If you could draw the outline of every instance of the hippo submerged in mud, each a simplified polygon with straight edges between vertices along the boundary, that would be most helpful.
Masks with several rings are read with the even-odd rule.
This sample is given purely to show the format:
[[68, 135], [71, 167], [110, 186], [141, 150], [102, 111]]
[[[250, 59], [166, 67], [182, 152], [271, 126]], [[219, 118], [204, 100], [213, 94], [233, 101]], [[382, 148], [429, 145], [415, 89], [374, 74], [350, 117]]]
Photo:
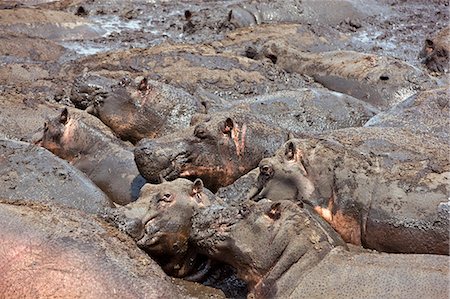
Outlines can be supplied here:
[[[116, 210], [111, 212], [117, 216], [116, 223], [136, 240], [138, 245], [158, 261], [167, 274], [177, 277], [184, 277], [191, 276], [191, 281], [200, 274], [199, 268], [206, 267], [205, 259], [196, 254], [189, 245], [190, 223], [184, 223], [185, 219], [190, 219], [197, 209], [210, 205], [210, 199], [215, 196], [203, 187], [203, 183], [199, 178], [193, 182], [181, 178], [171, 182], [164, 182], [160, 184], [145, 184], [141, 190], [141, 194], [138, 200], [118, 209], [126, 216], [125, 221], [120, 213]], [[155, 222], [169, 226], [173, 223], [173, 235], [164, 232], [159, 234], [159, 226], [153, 226]], [[172, 213], [167, 213], [168, 209]]]
[[297, 135], [305, 132], [318, 131], [353, 126], [361, 126], [364, 122], [377, 113], [377, 109], [366, 103], [345, 95], [320, 89], [302, 89], [294, 91], [284, 91], [236, 102], [223, 110], [193, 119], [194, 125], [182, 131], [151, 140], [144, 139], [135, 147], [135, 160], [141, 174], [150, 182], [157, 182], [160, 176], [169, 180], [179, 177], [201, 178], [209, 189], [216, 191], [219, 187], [228, 185], [245, 173], [256, 167], [260, 160], [273, 154], [277, 148], [287, 140], [290, 133]]
[[83, 172], [102, 190], [116, 203], [123, 205], [135, 200], [139, 196], [139, 191], [145, 181], [139, 174], [135, 164], [131, 146], [124, 143], [117, 139], [109, 129], [99, 121], [88, 114], [71, 110], [64, 108], [59, 115], [45, 124], [42, 138], [39, 142], [40, 145], [46, 148], [61, 158], [66, 160]]
[[88, 107], [88, 111], [100, 119], [118, 135], [121, 139], [135, 143], [144, 138], [153, 138], [172, 133], [184, 129], [189, 126], [192, 116], [196, 113], [204, 112], [204, 106], [195, 98], [183, 90], [155, 81], [146, 78], [138, 77], [136, 84], [130, 83], [124, 83], [120, 86], [114, 86], [105, 98], [100, 98], [94, 101], [92, 105]]
[[372, 104], [376, 107], [385, 110], [400, 102], [420, 90], [437, 87], [435, 80], [417, 68], [398, 59], [351, 51], [334, 51], [319, 53], [311, 53], [299, 51], [283, 43], [273, 43], [269, 42], [263, 50], [262, 56], [269, 57], [276, 65], [289, 72], [293, 72], [310, 76], [317, 82], [329, 89], [341, 92]]
[[449, 67], [450, 59], [449, 61], [450, 43], [450, 25], [437, 32], [432, 38], [427, 38], [422, 49], [419, 54], [419, 58], [422, 59], [422, 63], [430, 70], [434, 72], [442, 73], [446, 73], [449, 71]]
[[290, 201], [272, 202], [265, 200], [256, 203], [248, 201], [237, 206], [224, 206], [219, 199], [211, 197], [206, 201], [202, 201], [203, 195], [189, 191], [196, 184], [180, 179], [149, 187], [156, 188], [151, 197], [143, 196], [126, 208], [127, 220], [121, 224], [123, 229], [133, 236], [141, 248], [150, 251], [168, 252], [178, 264], [182, 264], [179, 258], [186, 257], [182, 253], [190, 249], [211, 259], [227, 263], [233, 266], [241, 278], [249, 284], [249, 292], [256, 298], [314, 298], [326, 296], [333, 298], [341, 298], [346, 296], [362, 298], [380, 298], [398, 295], [404, 298], [419, 296], [430, 298], [440, 298], [446, 294], [447, 277], [448, 273], [447, 257], [427, 255], [396, 255], [348, 252], [345, 243], [333, 229], [310, 208], [300, 208], [297, 204]]
[[260, 171], [256, 191], [248, 196], [256, 200], [260, 198], [296, 200], [312, 206], [320, 214], [341, 234], [345, 241], [381, 251], [393, 252], [449, 254], [449, 237], [448, 232], [450, 207], [448, 202], [450, 166], [448, 154], [449, 113], [448, 94], [444, 88], [419, 94], [375, 118], [362, 128], [351, 128], [333, 131], [303, 139], [294, 139], [287, 142], [273, 158], [263, 159], [260, 163]]

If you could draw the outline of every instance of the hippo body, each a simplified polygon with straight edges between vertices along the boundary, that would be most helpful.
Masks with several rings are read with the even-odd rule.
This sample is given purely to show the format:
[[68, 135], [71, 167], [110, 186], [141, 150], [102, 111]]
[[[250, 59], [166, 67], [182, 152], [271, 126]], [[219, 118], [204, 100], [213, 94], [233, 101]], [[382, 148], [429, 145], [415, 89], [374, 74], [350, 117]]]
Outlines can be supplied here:
[[402, 101], [413, 94], [421, 90], [437, 87], [436, 81], [420, 70], [404, 62], [393, 58], [361, 53], [350, 51], [334, 51], [319, 53], [312, 53], [302, 52], [292, 48], [283, 43], [269, 43], [264, 48], [265, 55], [272, 58], [276, 65], [289, 72], [294, 72], [310, 76], [316, 81], [329, 89], [347, 94], [371, 104], [380, 109], [385, 110]]
[[75, 109], [70, 112], [65, 108], [60, 115], [50, 121], [46, 124], [40, 145], [48, 149], [59, 157], [68, 161], [77, 168], [83, 172], [102, 190], [108, 195], [113, 202], [123, 205], [135, 200], [139, 196], [139, 191], [145, 181], [139, 174], [135, 164], [131, 146], [118, 140], [108, 128], [95, 118], [86, 113], [77, 112]]
[[[197, 201], [194, 196], [186, 196], [185, 181], [180, 179], [159, 186], [159, 192], [155, 192], [153, 198], [143, 197], [128, 206], [130, 210], [125, 212], [129, 218], [125, 229], [143, 249], [156, 249], [162, 252], [177, 253], [177, 244], [185, 244], [195, 252], [206, 255], [210, 259], [227, 263], [235, 268], [240, 278], [248, 283], [250, 293], [256, 298], [321, 298], [325, 295], [334, 298], [351, 297], [366, 298], [385, 298], [393, 294], [403, 298], [413, 297], [417, 294], [432, 298], [444, 298], [447, 293], [447, 275], [449, 274], [447, 257], [431, 255], [395, 255], [370, 253], [360, 250], [349, 252], [341, 237], [323, 219], [307, 206], [301, 208], [294, 202], [285, 200], [274, 202], [263, 200], [257, 203], [250, 201], [230, 206], [226, 205], [219, 199], [213, 196], [208, 198], [208, 202]], [[171, 260], [179, 262], [180, 256], [174, 255]], [[172, 198], [168, 202], [157, 198]]]
[[133, 84], [126, 86], [115, 86], [106, 98], [95, 101], [90, 110], [118, 135], [121, 139], [135, 143], [144, 138], [153, 138], [172, 133], [184, 129], [189, 126], [192, 117], [194, 113], [203, 112], [204, 107], [198, 100], [183, 90], [155, 81], [142, 78], [137, 84]]
[[157, 181], [159, 174], [168, 179], [179, 177], [200, 177], [209, 189], [216, 191], [218, 187], [229, 185], [239, 177], [257, 166], [259, 160], [272, 154], [275, 148], [280, 146], [280, 142], [284, 142], [290, 133], [296, 134], [361, 125], [379, 111], [370, 105], [354, 98], [341, 94], [327, 91], [323, 89], [302, 89], [294, 91], [285, 91], [238, 101], [217, 112], [204, 115], [193, 121], [195, 125], [183, 131], [152, 140], [145, 139], [136, 146], [135, 153], [136, 163], [142, 175], [149, 181]]
[[[81, 172], [67, 163], [67, 162], [55, 156], [46, 150], [28, 143], [6, 139], [0, 139], [0, 197], [4, 199], [15, 200], [21, 203], [23, 200], [56, 203], [60, 205], [78, 209], [90, 213], [95, 213], [106, 207], [111, 207], [112, 203], [106, 195]], [[64, 193], [64, 197], [59, 196]]]
[[274, 203], [267, 200], [255, 204], [245, 203], [235, 208], [227, 207], [203, 209], [194, 215], [191, 238], [201, 251], [211, 258], [221, 260], [234, 266], [241, 278], [248, 282], [250, 294], [257, 298], [349, 298], [386, 298], [390, 297], [403, 298], [444, 298], [448, 296], [447, 279], [449, 272], [448, 257], [433, 255], [399, 255], [362, 252], [350, 252], [343, 246], [343, 242], [328, 225], [319, 219], [312, 210], [299, 208], [295, 203], [288, 201], [281, 201]]
[[261, 198], [278, 199], [294, 199], [313, 206], [343, 236], [345, 241], [381, 251], [392, 252], [449, 254], [449, 207], [447, 198], [450, 191], [448, 185], [450, 170], [448, 138], [449, 118], [448, 98], [442, 89], [419, 94], [370, 121], [366, 127], [345, 129], [327, 132], [310, 138], [293, 140], [286, 143], [273, 158], [261, 160], [258, 191], [251, 195], [255, 199]]
[[449, 70], [450, 34], [450, 25], [438, 31], [433, 37], [425, 39], [424, 45], [422, 49], [419, 54], [419, 58], [422, 59], [422, 62], [430, 71], [440, 73], [447, 73]]
[[63, 209], [53, 206], [47, 206], [34, 203], [26, 203], [13, 204], [0, 199], [0, 263], [2, 267], [0, 285], [0, 298], [47, 298], [51, 297], [68, 298], [179, 298], [186, 296], [179, 287], [175, 286], [154, 261], [136, 247], [133, 241], [126, 235], [118, 231], [112, 226], [94, 216], [83, 213], [73, 209]]

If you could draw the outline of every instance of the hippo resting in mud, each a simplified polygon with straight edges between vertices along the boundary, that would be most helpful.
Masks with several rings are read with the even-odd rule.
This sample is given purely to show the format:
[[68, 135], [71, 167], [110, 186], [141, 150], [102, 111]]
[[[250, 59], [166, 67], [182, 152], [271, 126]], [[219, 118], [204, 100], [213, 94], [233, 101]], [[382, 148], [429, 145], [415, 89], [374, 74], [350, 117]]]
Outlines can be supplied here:
[[248, 196], [254, 199], [265, 198], [274, 199], [291, 199], [310, 205], [329, 222], [336, 231], [348, 242], [369, 248], [389, 252], [449, 254], [449, 236], [448, 232], [450, 207], [448, 202], [450, 169], [448, 140], [450, 127], [448, 93], [444, 88], [432, 91], [420, 93], [370, 121], [366, 127], [337, 130], [302, 139], [292, 139], [279, 149], [275, 156], [261, 161], [256, 191]]
[[377, 109], [366, 103], [349, 96], [323, 89], [301, 89], [294, 91], [284, 91], [236, 102], [231, 106], [222, 111], [200, 116], [193, 120], [194, 125], [182, 131], [151, 140], [143, 139], [135, 148], [135, 161], [140, 172], [149, 182], [157, 182], [160, 176], [170, 180], [180, 177], [201, 178], [209, 189], [216, 191], [219, 187], [228, 185], [245, 173], [256, 167], [262, 158], [272, 155], [288, 138], [289, 133], [300, 134], [304, 132], [319, 131], [354, 126], [361, 126], [364, 122], [377, 113]]
[[71, 209], [62, 209], [51, 205], [47, 206], [36, 203], [13, 203], [0, 199], [0, 263], [1, 267], [0, 298], [186, 298], [189, 294], [165, 275], [158, 265], [143, 252], [136, 247], [132, 239], [96, 217]]
[[449, 67], [450, 59], [449, 61], [450, 43], [450, 25], [441, 30], [436, 33], [432, 38], [427, 38], [422, 49], [419, 54], [419, 58], [422, 59], [422, 63], [430, 70], [434, 72], [442, 73], [446, 73], [449, 71]]
[[[192, 275], [191, 280], [200, 273], [199, 269], [206, 268], [206, 264], [201, 263], [206, 260], [196, 254], [189, 245], [190, 221], [186, 227], [180, 225], [187, 219], [191, 219], [196, 209], [210, 205], [210, 198], [215, 196], [208, 190], [203, 188], [203, 183], [199, 178], [193, 182], [181, 178], [171, 182], [164, 182], [160, 184], [145, 184], [141, 190], [141, 194], [138, 200], [118, 209], [109, 211], [106, 215], [106, 219], [113, 219], [115, 224], [132, 236], [137, 241], [137, 245], [142, 248], [158, 261], [167, 274], [177, 277], [186, 277]], [[174, 234], [158, 234], [158, 227], [151, 227], [146, 224], [156, 220], [169, 226], [173, 225]]]
[[[357, 253], [348, 251], [344, 242], [336, 232], [309, 207], [301, 208], [295, 203], [290, 201], [271, 202], [265, 199], [257, 203], [250, 201], [242, 203], [238, 206], [224, 206], [198, 188], [182, 179], [158, 185], [150, 185], [149, 190], [155, 187], [154, 192], [144, 194], [136, 202], [122, 208], [129, 219], [121, 222], [122, 228], [132, 235], [140, 247], [150, 252], [160, 252], [171, 256], [177, 265], [176, 270], [189, 262], [179, 261], [189, 250], [206, 255], [208, 258], [232, 265], [240, 277], [249, 284], [249, 292], [256, 298], [343, 298], [347, 297], [368, 298], [386, 298], [390, 297], [409, 298], [446, 298], [447, 291], [448, 261], [447, 257], [435, 255], [395, 255], [361, 252]], [[208, 201], [202, 200], [209, 197]]]
[[385, 110], [400, 102], [420, 90], [437, 87], [436, 81], [421, 70], [398, 59], [351, 51], [334, 51], [319, 53], [311, 53], [299, 51], [281, 42], [268, 42], [260, 55], [270, 58], [276, 65], [287, 71], [310, 76], [317, 82], [329, 89], [344, 93], [372, 104], [376, 107]]
[[[111, 207], [112, 203], [107, 196], [80, 171], [70, 165], [65, 161], [55, 156], [45, 149], [24, 142], [0, 138], [0, 198], [14, 200], [21, 202], [25, 200], [30, 201], [37, 201], [47, 203], [56, 203], [60, 205], [81, 210], [88, 213], [96, 213], [107, 207]], [[64, 193], [64, 197], [60, 196]]]
[[94, 101], [87, 111], [98, 117], [104, 123], [114, 131], [121, 139], [135, 143], [144, 138], [153, 138], [172, 133], [185, 128], [189, 126], [192, 117], [195, 113], [204, 112], [205, 107], [195, 98], [183, 90], [155, 81], [141, 77], [137, 77], [137, 82], [132, 82], [122, 79], [120, 86], [113, 86], [104, 98], [100, 97]]
[[107, 127], [94, 117], [84, 112], [79, 112], [75, 109], [69, 111], [66, 108], [61, 111], [59, 115], [45, 123], [43, 135], [38, 144], [46, 148], [59, 157], [66, 160], [83, 172], [103, 191], [107, 194], [112, 201], [121, 205], [126, 204], [134, 200], [138, 197], [140, 188], [146, 182], [139, 174], [138, 170], [134, 162], [132, 147], [116, 138], [111, 131]]

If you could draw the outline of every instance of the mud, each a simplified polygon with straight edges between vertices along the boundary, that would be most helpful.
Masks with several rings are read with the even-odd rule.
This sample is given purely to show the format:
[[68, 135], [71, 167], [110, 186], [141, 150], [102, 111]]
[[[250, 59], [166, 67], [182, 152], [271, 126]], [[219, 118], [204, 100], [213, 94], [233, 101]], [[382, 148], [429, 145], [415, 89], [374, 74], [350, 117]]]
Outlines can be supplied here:
[[[307, 53], [313, 56], [326, 52], [338, 54], [342, 51], [353, 51], [383, 60], [395, 60], [408, 65], [419, 74], [431, 75], [436, 84], [445, 90], [436, 96], [438, 105], [443, 105], [448, 82], [445, 65], [435, 68], [428, 66], [418, 56], [427, 39], [434, 39], [449, 22], [449, 0], [367, 0], [343, 0], [335, 2], [310, 0], [300, 1], [252, 1], [248, 0], [214, 1], [193, 0], [173, 1], [68, 0], [58, 1], [37, 0], [23, 1], [0, 1], [0, 135], [33, 142], [47, 117], [54, 115], [61, 106], [76, 106], [85, 110], [90, 103], [104, 99], [102, 86], [126, 78], [144, 77], [180, 88], [202, 101], [210, 103], [211, 109], [250, 97], [255, 98], [279, 91], [321, 88], [337, 78], [329, 76], [324, 81], [310, 73], [296, 73], [276, 63], [277, 55], [262, 55], [267, 44], [288, 44], [293, 50]], [[43, 160], [31, 168], [24, 164], [30, 158], [5, 155], [0, 164], [16, 157], [20, 169], [18, 189], [7, 189], [9, 195], [33, 194], [31, 187], [35, 179], [49, 187], [35, 199], [55, 198], [52, 194], [69, 188], [68, 182], [55, 186], [55, 182], [45, 183], [48, 177], [36, 177], [40, 172], [35, 170], [51, 159], [46, 154], [38, 155]], [[410, 129], [421, 136], [434, 135], [425, 143], [433, 143], [434, 138], [446, 138], [444, 124], [437, 122], [429, 122], [430, 129], [417, 123]], [[243, 197], [245, 187], [254, 177], [243, 178], [242, 185], [233, 185], [224, 190], [231, 202]], [[382, 126], [402, 126], [402, 120], [395, 119], [394, 113], [371, 121]], [[403, 157], [408, 145], [400, 144], [398, 149], [388, 153], [392, 156]], [[409, 118], [420, 118], [420, 107], [411, 104]], [[425, 162], [433, 158], [434, 152], [417, 150]], [[414, 83], [411, 93], [429, 88], [421, 81]], [[191, 296], [206, 297], [208, 293], [189, 287]], [[383, 100], [390, 99], [398, 89], [390, 89], [382, 95]], [[107, 82], [85, 79], [90, 76], [108, 78]], [[430, 162], [428, 167], [440, 173], [440, 165]], [[35, 157], [35, 152], [25, 150], [25, 156]], [[389, 138], [395, 145], [395, 129]], [[399, 161], [386, 159], [392, 167]], [[362, 142], [349, 137], [347, 143]], [[390, 109], [391, 101], [381, 109]], [[412, 146], [419, 148], [421, 144], [417, 142]], [[394, 67], [391, 76], [397, 75]]]

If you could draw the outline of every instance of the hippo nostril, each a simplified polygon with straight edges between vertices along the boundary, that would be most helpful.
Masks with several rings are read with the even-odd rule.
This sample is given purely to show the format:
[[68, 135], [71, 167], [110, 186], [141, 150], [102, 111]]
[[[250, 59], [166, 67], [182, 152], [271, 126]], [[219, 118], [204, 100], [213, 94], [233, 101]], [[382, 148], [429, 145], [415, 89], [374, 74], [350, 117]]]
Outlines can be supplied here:
[[125, 231], [132, 237], [136, 239], [141, 238], [143, 234], [143, 225], [140, 219], [134, 219], [136, 218], [132, 219], [129, 219], [125, 224]]

